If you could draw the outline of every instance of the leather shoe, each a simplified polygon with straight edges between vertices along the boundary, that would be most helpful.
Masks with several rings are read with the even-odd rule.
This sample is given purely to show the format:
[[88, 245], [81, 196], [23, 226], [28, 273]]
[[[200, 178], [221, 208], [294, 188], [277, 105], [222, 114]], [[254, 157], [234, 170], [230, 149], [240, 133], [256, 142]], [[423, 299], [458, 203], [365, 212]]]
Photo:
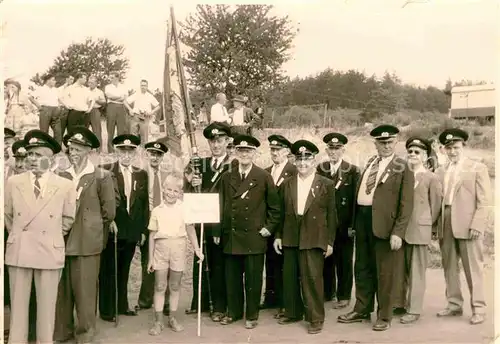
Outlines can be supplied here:
[[276, 314], [274, 316], [275, 319], [280, 319], [284, 317], [284, 309], [282, 308], [280, 308]]
[[321, 322], [313, 322], [309, 324], [308, 329], [308, 333], [311, 334], [317, 334], [321, 332], [323, 328], [323, 323]]
[[256, 320], [246, 320], [245, 323], [245, 328], [248, 329], [253, 329], [258, 326], [258, 321]]
[[403, 307], [397, 307], [393, 309], [393, 315], [396, 315], [397, 316], [406, 314], [406, 309]]
[[352, 323], [361, 322], [364, 320], [369, 320], [370, 318], [370, 314], [364, 314], [354, 311], [351, 312], [343, 315], [338, 316], [337, 321], [341, 323]]
[[220, 322], [224, 317], [224, 314], [219, 312], [214, 312], [211, 317], [212, 321], [216, 322]]
[[114, 322], [115, 321], [115, 317], [113, 316], [108, 316], [100, 315], [100, 318], [104, 321], [110, 322]]
[[463, 314], [463, 310], [461, 309], [452, 310], [452, 309], [447, 308], [441, 311], [436, 314], [439, 317], [443, 317], [458, 316], [462, 316]]
[[470, 323], [471, 325], [475, 325], [483, 323], [485, 320], [485, 315], [483, 314], [473, 314], [471, 318], [470, 319]]
[[347, 307], [349, 305], [349, 301], [347, 300], [340, 300], [338, 301], [333, 303], [332, 308], [335, 309], [341, 309]]
[[233, 323], [235, 321], [240, 319], [236, 319], [226, 316], [220, 321], [220, 324], [224, 325], [228, 325]]
[[372, 329], [375, 331], [383, 331], [387, 330], [391, 327], [391, 323], [380, 319], [379, 318], [373, 326]]
[[153, 306], [151, 305], [143, 305], [139, 304], [135, 306], [135, 310], [137, 311], [149, 309]]
[[400, 323], [405, 324], [410, 324], [415, 322], [419, 319], [420, 315], [418, 314], [413, 314], [407, 313], [400, 319]]
[[127, 316], [136, 316], [138, 315], [136, 311], [134, 310], [127, 310], [124, 312], [120, 312], [120, 314]]
[[303, 319], [301, 318], [290, 318], [285, 316], [278, 320], [278, 324], [283, 325], [291, 324], [294, 323], [299, 322]]

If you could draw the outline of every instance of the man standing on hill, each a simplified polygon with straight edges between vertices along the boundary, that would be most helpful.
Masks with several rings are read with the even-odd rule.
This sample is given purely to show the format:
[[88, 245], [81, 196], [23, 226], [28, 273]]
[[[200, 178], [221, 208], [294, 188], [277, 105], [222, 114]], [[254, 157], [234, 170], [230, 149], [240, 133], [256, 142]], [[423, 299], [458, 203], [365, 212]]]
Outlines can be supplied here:
[[[264, 302], [261, 308], [279, 308], [278, 312], [274, 317], [278, 319], [284, 315], [283, 292], [283, 260], [282, 255], [277, 254], [273, 246], [275, 237], [271, 236], [268, 240], [268, 248], [266, 254], [266, 260], [265, 264], [266, 270], [266, 286]], [[270, 147], [273, 164], [264, 170], [270, 173], [276, 186], [280, 188], [283, 182], [289, 178], [295, 176], [297, 172], [297, 168], [293, 164], [289, 163], [287, 157], [292, 146], [291, 142], [281, 135], [272, 135], [268, 137]]]
[[90, 116], [90, 125], [94, 134], [95, 134], [99, 141], [99, 147], [97, 148], [99, 152], [101, 151], [102, 141], [102, 133], [101, 114], [101, 110], [102, 106], [106, 105], [106, 99], [103, 91], [97, 88], [97, 78], [94, 76], [90, 76], [88, 80], [89, 91], [94, 102], [93, 108], [91, 109]]
[[123, 85], [119, 83], [119, 73], [111, 73], [110, 77], [111, 83], [105, 86], [104, 90], [107, 100], [106, 116], [108, 144], [107, 145], [108, 153], [112, 153], [114, 149], [112, 142], [112, 138], [115, 137], [115, 125], [117, 130], [117, 136], [125, 134], [129, 132], [127, 113], [124, 102], [129, 94]]
[[414, 182], [414, 175], [404, 160], [394, 154], [399, 129], [390, 125], [381, 125], [371, 130], [370, 135], [375, 138], [375, 144], [378, 154], [369, 159], [357, 188], [356, 195], [357, 199], [354, 214], [354, 228], [356, 232], [356, 250], [355, 267], [356, 301], [353, 311], [337, 318], [340, 323], [352, 323], [370, 319], [370, 314], [374, 309], [375, 295], [378, 302], [377, 320], [373, 327], [374, 331], [384, 331], [390, 328], [393, 315], [393, 300], [392, 293], [395, 264], [394, 260], [399, 258], [405, 232], [413, 210]]
[[439, 141], [444, 145], [449, 161], [445, 166], [439, 167], [436, 172], [444, 188], [444, 197], [440, 219], [438, 221], [437, 232], [440, 244], [446, 286], [447, 308], [437, 313], [437, 317], [461, 316], [463, 312], [463, 298], [460, 288], [458, 260], [461, 260], [471, 296], [472, 316], [469, 323], [473, 325], [483, 323], [485, 319], [486, 307], [483, 282], [483, 234], [488, 225], [488, 221], [491, 203], [491, 187], [487, 167], [482, 163], [473, 161], [464, 156], [464, 148], [469, 136], [467, 132], [460, 129], [449, 129], [440, 134]]
[[323, 275], [324, 281], [325, 301], [330, 301], [336, 296], [337, 300], [332, 307], [338, 309], [347, 307], [351, 299], [351, 294], [353, 283], [353, 266], [354, 236], [353, 213], [356, 196], [356, 188], [359, 181], [360, 173], [358, 167], [349, 163], [342, 159], [345, 151], [345, 146], [348, 142], [348, 138], [340, 133], [329, 133], [323, 137], [323, 141], [328, 146], [326, 150], [330, 160], [319, 165], [317, 169], [318, 174], [322, 175], [330, 179], [334, 182], [336, 205], [336, 211], [338, 219], [338, 224], [332, 256], [325, 259]]
[[227, 110], [225, 106], [226, 100], [227, 102], [226, 95], [223, 93], [218, 93], [216, 96], [216, 100], [217, 102], [213, 105], [212, 105], [210, 113], [210, 123], [217, 122], [225, 123], [229, 124], [230, 120]]

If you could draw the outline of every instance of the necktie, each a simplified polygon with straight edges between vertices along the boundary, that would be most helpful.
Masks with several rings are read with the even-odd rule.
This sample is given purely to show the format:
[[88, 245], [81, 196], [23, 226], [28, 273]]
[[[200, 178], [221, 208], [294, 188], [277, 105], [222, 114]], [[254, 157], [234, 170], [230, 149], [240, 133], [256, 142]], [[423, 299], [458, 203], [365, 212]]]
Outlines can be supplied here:
[[39, 182], [40, 176], [36, 175], [35, 174], [34, 190], [35, 198], [39, 199], [38, 198], [41, 192], [41, 187]]
[[372, 165], [367, 179], [366, 186], [366, 195], [370, 194], [374, 187], [375, 187], [377, 174], [379, 169], [380, 157], [377, 157]]
[[241, 176], [241, 180], [244, 181], [246, 176], [245, 173], [242, 173]]
[[217, 159], [214, 158], [212, 162], [212, 168], [214, 171], [217, 170], [218, 166], [218, 162]]
[[154, 172], [153, 194], [153, 207], [156, 207], [160, 205], [161, 203], [161, 191], [159, 174], [156, 170], [156, 172]]

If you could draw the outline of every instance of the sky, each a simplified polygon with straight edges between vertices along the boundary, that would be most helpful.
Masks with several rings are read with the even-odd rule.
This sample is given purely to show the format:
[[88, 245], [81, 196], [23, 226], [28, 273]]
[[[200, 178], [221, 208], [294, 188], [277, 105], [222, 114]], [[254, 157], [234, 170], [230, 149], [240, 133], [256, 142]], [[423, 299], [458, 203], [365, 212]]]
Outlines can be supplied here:
[[[403, 7], [406, 0], [332, 0], [328, 1], [307, 1], [267, 2], [275, 5], [274, 14], [287, 15], [300, 31], [294, 41], [293, 58], [283, 66], [287, 75], [304, 77], [318, 73], [327, 68], [344, 71], [354, 69], [381, 76], [386, 70], [395, 72], [405, 82], [421, 86], [433, 85], [442, 88], [448, 78], [492, 81], [496, 80], [499, 42], [498, 2], [494, 0], [418, 0]], [[163, 73], [166, 27], [170, 4], [174, 5], [176, 19], [181, 20], [195, 10], [196, 2], [187, 0], [174, 2], [155, 0], [76, 0], [42, 1], [4, 0], [0, 6], [2, 21], [0, 56], [2, 78], [13, 77], [24, 83], [37, 72], [43, 73], [51, 64], [54, 58], [71, 43], [83, 41], [87, 36], [108, 38], [115, 43], [124, 45], [131, 65], [125, 84], [129, 88], [137, 87], [141, 79], [147, 79], [152, 89], [161, 88]]]

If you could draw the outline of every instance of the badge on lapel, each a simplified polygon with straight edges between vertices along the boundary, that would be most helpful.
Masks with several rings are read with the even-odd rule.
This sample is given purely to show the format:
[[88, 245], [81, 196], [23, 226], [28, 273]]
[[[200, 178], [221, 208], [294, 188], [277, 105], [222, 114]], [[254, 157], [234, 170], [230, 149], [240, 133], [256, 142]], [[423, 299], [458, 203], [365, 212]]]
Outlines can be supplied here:
[[276, 186], [280, 186], [281, 184], [284, 180], [284, 179], [285, 178], [281, 177], [276, 184]]
[[137, 183], [136, 179], [135, 181], [134, 179], [133, 190], [134, 191], [136, 191]]
[[[248, 195], [249, 191], [249, 189], [247, 190], [241, 195], [241, 199], [243, 199]], [[251, 187], [254, 185], [252, 182], [248, 185]]]

